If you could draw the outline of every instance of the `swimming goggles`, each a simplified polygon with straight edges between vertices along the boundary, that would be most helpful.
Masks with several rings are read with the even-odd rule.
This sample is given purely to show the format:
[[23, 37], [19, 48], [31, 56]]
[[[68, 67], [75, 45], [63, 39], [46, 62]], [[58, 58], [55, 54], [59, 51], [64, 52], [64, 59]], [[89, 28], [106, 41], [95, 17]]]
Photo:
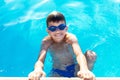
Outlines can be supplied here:
[[57, 29], [62, 30], [64, 30], [66, 26], [65, 24], [61, 24], [58, 26], [52, 26], [48, 27], [48, 31], [49, 30], [53, 32], [57, 30]]

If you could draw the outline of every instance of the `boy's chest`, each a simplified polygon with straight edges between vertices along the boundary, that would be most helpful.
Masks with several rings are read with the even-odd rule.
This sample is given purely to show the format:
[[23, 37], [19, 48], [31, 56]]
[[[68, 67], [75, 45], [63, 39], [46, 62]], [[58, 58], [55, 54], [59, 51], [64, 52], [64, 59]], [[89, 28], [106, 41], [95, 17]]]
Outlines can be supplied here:
[[50, 52], [53, 57], [58, 58], [71, 58], [73, 55], [73, 50], [71, 46], [72, 45], [66, 44], [55, 44], [50, 47]]
[[54, 53], [60, 53], [69, 51], [69, 49], [71, 45], [67, 44], [63, 43], [65, 44], [62, 43], [60, 44], [54, 44], [50, 46], [50, 51]]

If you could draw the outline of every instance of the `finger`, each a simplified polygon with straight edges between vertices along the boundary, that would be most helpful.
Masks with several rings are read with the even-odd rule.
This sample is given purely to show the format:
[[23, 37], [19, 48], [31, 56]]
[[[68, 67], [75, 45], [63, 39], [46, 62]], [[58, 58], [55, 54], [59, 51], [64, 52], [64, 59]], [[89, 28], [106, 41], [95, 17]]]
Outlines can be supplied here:
[[95, 76], [93, 80], [96, 80]]
[[33, 78], [33, 77], [30, 73], [28, 76], [28, 80], [32, 80]]
[[96, 80], [95, 77], [95, 76], [91, 71], [91, 75], [90, 76], [91, 80]]
[[40, 80], [40, 77], [36, 77], [36, 80]]
[[29, 79], [31, 76], [31, 72], [28, 76]]
[[87, 79], [91, 78], [90, 77], [90, 75], [86, 73], [85, 75], [84, 73], [84, 78]]
[[28, 78], [28, 80], [32, 80], [32, 78]]
[[84, 80], [84, 78], [81, 78], [81, 80]]
[[88, 73], [84, 73], [83, 76], [84, 79], [87, 80], [94, 80], [92, 78], [94, 77], [92, 75]]
[[83, 78], [83, 75], [80, 74], [76, 75], [80, 78]]
[[43, 74], [42, 77], [46, 77], [46, 74]]
[[36, 80], [40, 80], [41, 75], [37, 74], [36, 75]]
[[38, 78], [37, 74], [34, 74], [34, 78], [33, 76], [34, 79], [32, 80], [38, 80]]
[[93, 77], [93, 80], [96, 80], [95, 74]]
[[81, 75], [78, 71], [77, 76], [80, 77], [81, 77]]

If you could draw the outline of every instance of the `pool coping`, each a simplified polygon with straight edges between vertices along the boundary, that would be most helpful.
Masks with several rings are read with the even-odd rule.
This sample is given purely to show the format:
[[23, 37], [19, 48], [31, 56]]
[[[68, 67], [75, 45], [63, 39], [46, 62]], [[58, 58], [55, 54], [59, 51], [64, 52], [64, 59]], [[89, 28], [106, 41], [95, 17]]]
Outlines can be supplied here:
[[[61, 77], [57, 78], [59, 77], [47, 77], [39, 79], [42, 80], [82, 80], [79, 78], [75, 77], [71, 78]], [[0, 80], [28, 80], [28, 77], [0, 77]], [[97, 77], [96, 80], [120, 80], [120, 77]]]

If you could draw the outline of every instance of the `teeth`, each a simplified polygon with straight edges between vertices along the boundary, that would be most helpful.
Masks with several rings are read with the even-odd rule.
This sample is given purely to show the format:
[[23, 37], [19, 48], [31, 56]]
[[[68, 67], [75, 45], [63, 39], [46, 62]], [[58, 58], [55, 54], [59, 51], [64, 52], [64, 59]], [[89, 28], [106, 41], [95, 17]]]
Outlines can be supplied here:
[[56, 38], [59, 39], [63, 36], [60, 35], [55, 35]]
[[61, 34], [57, 34], [54, 36], [61, 36]]

